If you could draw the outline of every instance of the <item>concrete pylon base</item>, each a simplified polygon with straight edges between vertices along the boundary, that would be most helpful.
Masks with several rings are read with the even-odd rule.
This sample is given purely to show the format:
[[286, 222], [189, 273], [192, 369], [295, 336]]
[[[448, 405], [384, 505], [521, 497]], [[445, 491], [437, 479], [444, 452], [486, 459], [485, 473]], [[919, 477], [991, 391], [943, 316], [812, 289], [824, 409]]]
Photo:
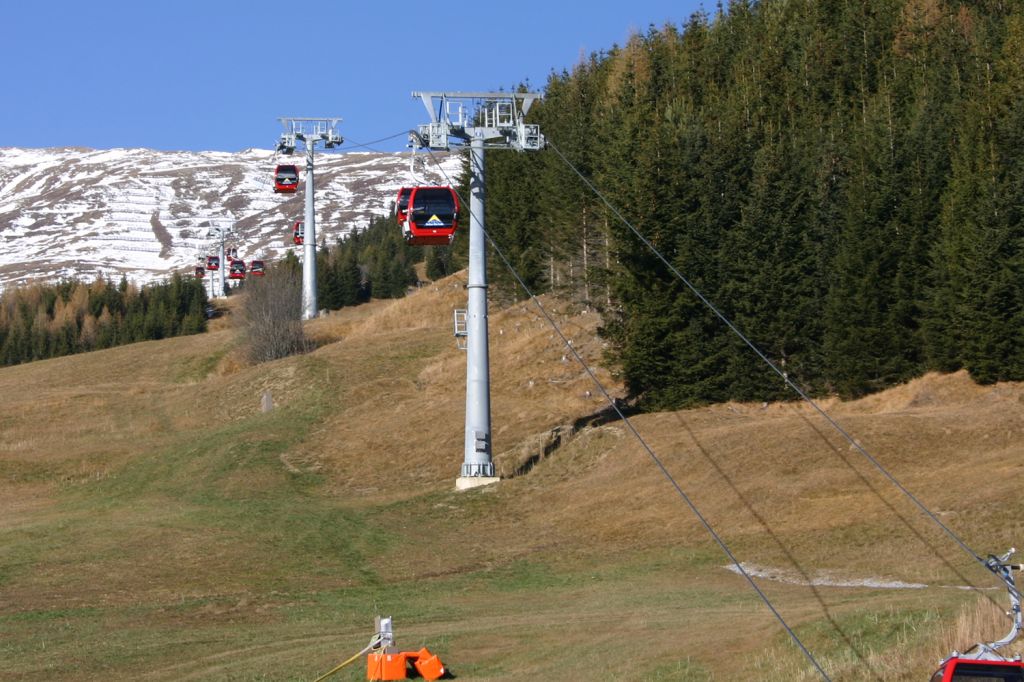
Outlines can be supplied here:
[[500, 477], [494, 477], [474, 476], [470, 477], [460, 476], [456, 481], [456, 490], [461, 491], [493, 484], [500, 481]]

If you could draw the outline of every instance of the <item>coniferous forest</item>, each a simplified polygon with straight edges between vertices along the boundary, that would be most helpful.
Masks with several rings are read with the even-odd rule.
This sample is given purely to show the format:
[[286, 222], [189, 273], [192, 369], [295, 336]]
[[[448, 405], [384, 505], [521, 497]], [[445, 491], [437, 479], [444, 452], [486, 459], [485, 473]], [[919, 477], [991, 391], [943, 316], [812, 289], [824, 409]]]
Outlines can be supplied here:
[[[695, 14], [684, 26], [653, 27], [606, 52], [589, 55], [570, 71], [552, 74], [531, 114], [554, 148], [538, 154], [487, 153], [487, 230], [534, 292], [556, 290], [603, 311], [605, 338], [633, 396], [651, 410], [715, 401], [790, 399], [794, 394], [635, 237], [560, 158], [563, 154], [659, 251], [795, 382], [813, 394], [863, 395], [932, 370], [967, 369], [979, 383], [1024, 378], [1024, 5], [995, 0], [733, 0], [712, 15]], [[491, 282], [513, 289], [505, 267], [491, 257]]]
[[331, 248], [318, 250], [318, 299], [324, 307], [338, 308], [374, 298], [397, 298], [405, 295], [408, 287], [417, 283], [413, 265], [416, 259], [422, 260], [422, 255], [404, 243], [396, 219], [392, 216], [373, 218], [365, 230], [350, 233]]
[[205, 306], [206, 294], [201, 282], [175, 274], [166, 282], [137, 287], [123, 279], [117, 286], [99, 278], [91, 284], [71, 280], [52, 285], [39, 284], [9, 289], [0, 296], [0, 365], [8, 365], [112, 347], [128, 343], [198, 333], [206, 330]]

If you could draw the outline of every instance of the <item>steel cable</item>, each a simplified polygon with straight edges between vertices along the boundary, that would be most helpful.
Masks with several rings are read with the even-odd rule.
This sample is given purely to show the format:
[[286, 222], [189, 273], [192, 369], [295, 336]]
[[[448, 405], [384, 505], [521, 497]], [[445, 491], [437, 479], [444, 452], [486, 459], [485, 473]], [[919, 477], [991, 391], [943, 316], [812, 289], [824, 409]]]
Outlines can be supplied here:
[[950, 538], [979, 563], [984, 566], [986, 561], [970, 547], [892, 474], [815, 401], [795, 383], [790, 379], [786, 373], [766, 356], [760, 349], [660, 252], [657, 248], [634, 227], [586, 177], [578, 170], [549, 139], [547, 144], [559, 157], [604, 204], [705, 306], [739, 338], [794, 391], [821, 416], [858, 452], [922, 511], [929, 518], [943, 530]]
[[[601, 394], [645, 451], [700, 523], [782, 626], [791, 639], [825, 681], [831, 682], [831, 679], [814, 656], [807, 648], [751, 576], [710, 523], [628, 418], [573, 345], [563, 333], [558, 325], [519, 275], [503, 252], [487, 231], [483, 230], [484, 235], [515, 280], [538, 309], [575, 359], [584, 370]], [[432, 150], [426, 149], [450, 185], [454, 188], [455, 184], [434, 156]], [[458, 190], [454, 190], [464, 205], [467, 203]]]
[[395, 134], [365, 143], [361, 143], [353, 141], [346, 140], [346, 144], [353, 145], [350, 147], [341, 146], [338, 150], [342, 151], [358, 147], [367, 149], [370, 151], [378, 153], [386, 153], [372, 148], [372, 145], [382, 142], [391, 140], [398, 137], [409, 134], [409, 130], [404, 130]]

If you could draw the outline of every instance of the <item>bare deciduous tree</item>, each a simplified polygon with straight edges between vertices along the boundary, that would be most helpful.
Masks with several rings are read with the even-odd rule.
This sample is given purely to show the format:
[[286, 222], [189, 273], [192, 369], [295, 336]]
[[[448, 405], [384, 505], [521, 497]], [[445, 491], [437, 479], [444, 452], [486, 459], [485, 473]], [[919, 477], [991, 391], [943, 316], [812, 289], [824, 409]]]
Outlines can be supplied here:
[[251, 362], [259, 363], [284, 357], [309, 350], [311, 346], [304, 333], [301, 318], [301, 281], [297, 273], [281, 268], [274, 268], [262, 278], [253, 278], [246, 286], [246, 300], [243, 307], [243, 321], [248, 342], [248, 355]]

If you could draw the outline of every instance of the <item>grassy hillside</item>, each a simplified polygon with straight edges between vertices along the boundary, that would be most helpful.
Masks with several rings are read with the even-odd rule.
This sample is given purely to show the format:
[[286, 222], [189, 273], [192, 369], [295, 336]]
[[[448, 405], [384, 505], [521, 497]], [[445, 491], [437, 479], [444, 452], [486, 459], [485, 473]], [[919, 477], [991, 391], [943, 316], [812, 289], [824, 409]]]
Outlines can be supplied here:
[[[464, 304], [463, 282], [453, 277], [401, 300], [365, 305], [309, 323], [318, 351], [252, 368], [237, 360], [238, 333], [226, 323], [210, 333], [0, 369], [0, 680], [57, 677], [68, 680], [311, 680], [367, 643], [376, 614], [393, 614], [400, 646], [429, 646], [462, 679], [723, 679], [755, 669], [759, 679], [798, 680], [808, 666], [620, 423], [600, 420], [601, 400], [530, 303], [491, 311], [494, 439], [501, 484], [461, 494], [452, 491], [462, 458], [464, 358], [451, 339], [451, 308]], [[948, 588], [995, 584], [804, 406], [756, 403], [638, 416], [634, 423], [741, 559], [771, 574], [759, 583], [836, 679], [922, 679], [948, 647], [943, 631], [960, 607], [1004, 594]], [[1023, 469], [1024, 387], [1014, 384], [979, 387], [959, 374], [930, 376], [871, 398], [828, 406], [862, 443], [979, 552], [1002, 551], [1024, 538], [1017, 484]], [[547, 304], [577, 348], [600, 367], [597, 315], [551, 300]], [[920, 589], [838, 586], [871, 579], [928, 584]], [[260, 394], [269, 389], [276, 409], [260, 413]], [[339, 679], [364, 679], [357, 666]]]

